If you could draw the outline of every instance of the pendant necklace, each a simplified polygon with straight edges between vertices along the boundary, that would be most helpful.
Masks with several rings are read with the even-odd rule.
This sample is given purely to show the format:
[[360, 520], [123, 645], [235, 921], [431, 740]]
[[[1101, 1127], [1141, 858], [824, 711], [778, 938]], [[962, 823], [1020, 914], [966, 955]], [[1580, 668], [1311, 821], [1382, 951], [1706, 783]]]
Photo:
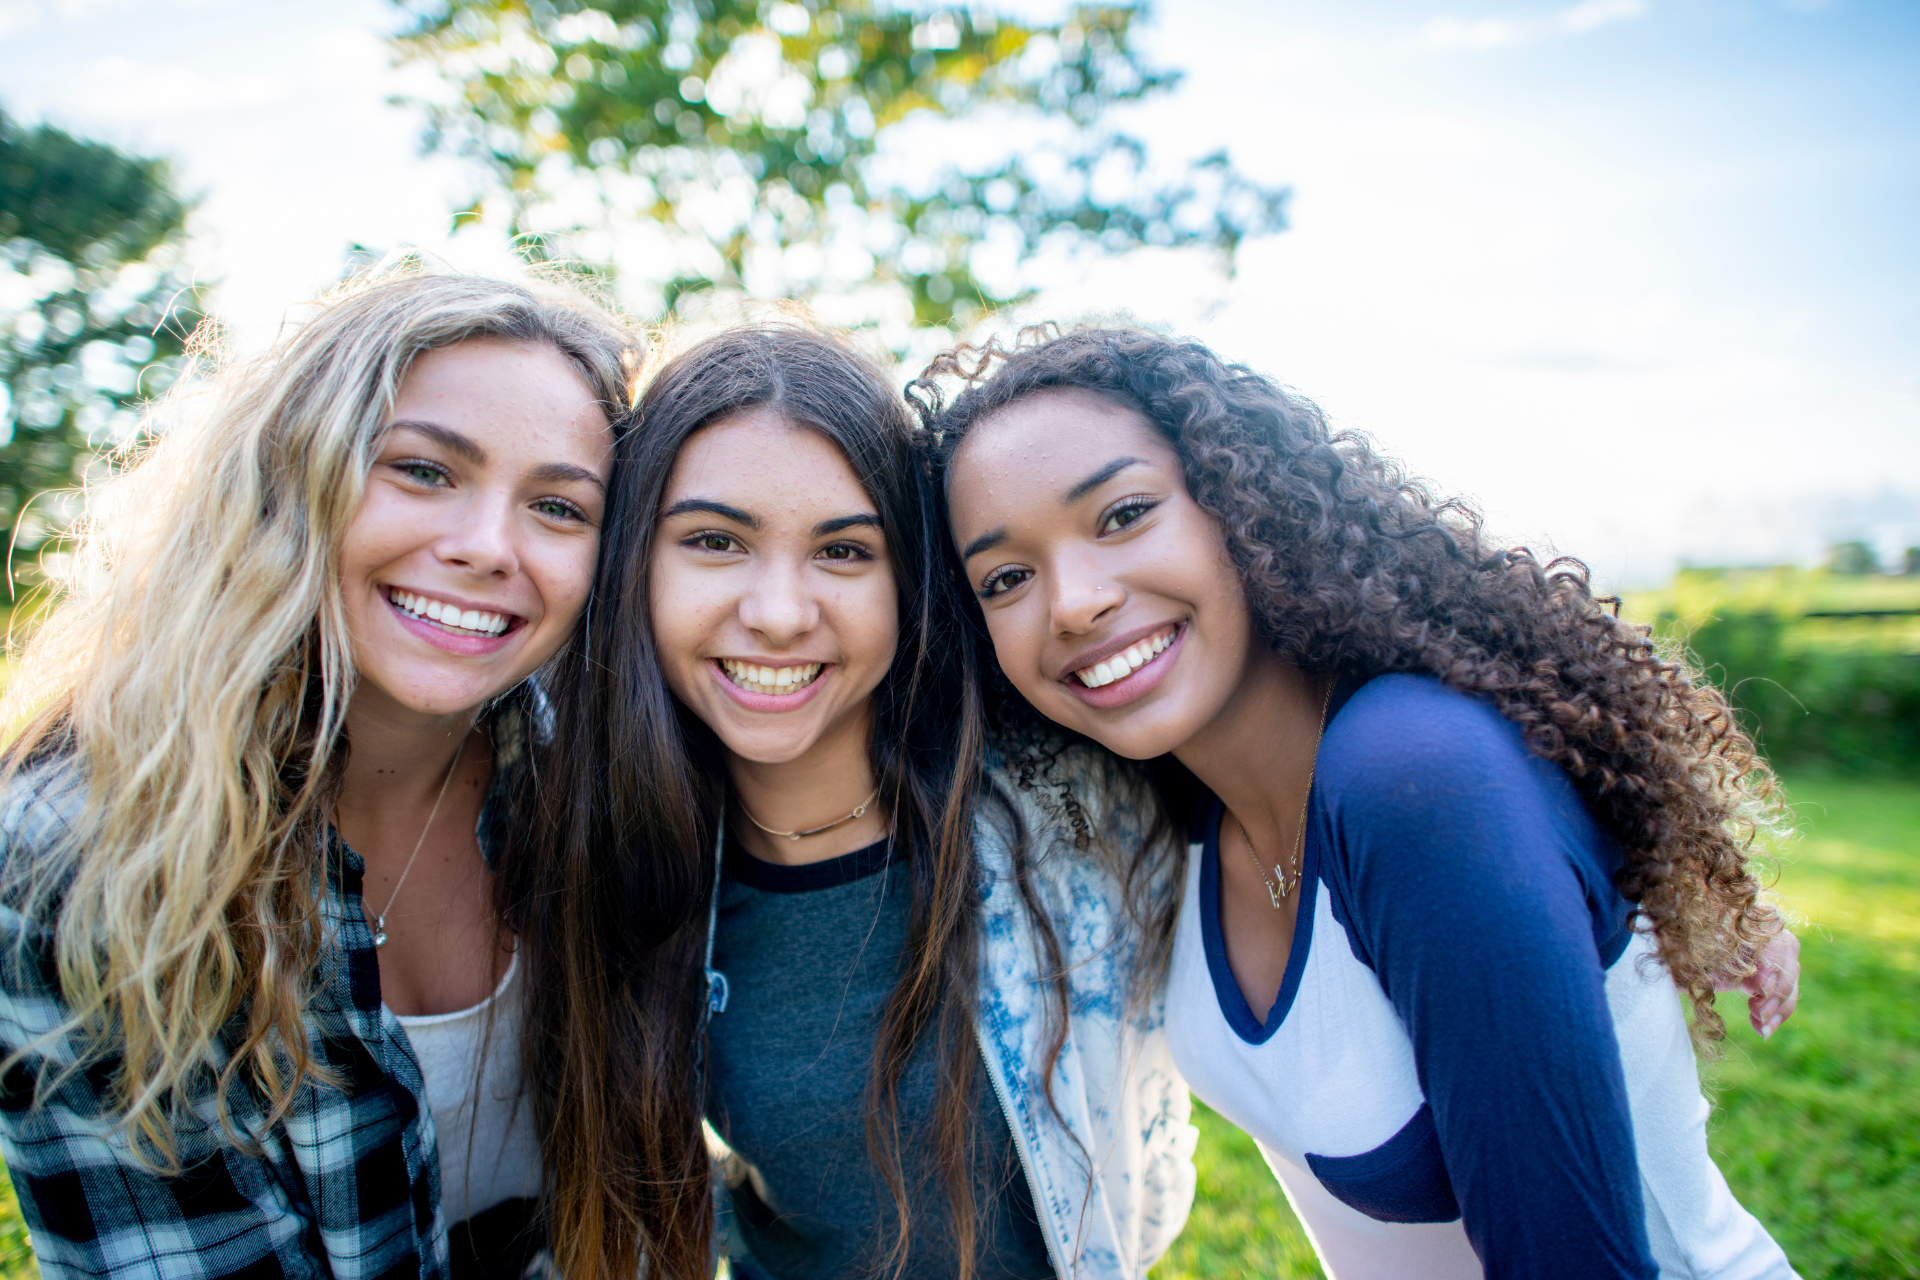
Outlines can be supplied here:
[[1330, 681], [1321, 711], [1307, 781], [1306, 798], [1303, 802], [1292, 863], [1294, 868], [1291, 874], [1281, 863], [1273, 865], [1271, 877], [1254, 849], [1251, 838], [1238, 818], [1233, 817], [1245, 840], [1249, 856], [1259, 871], [1274, 910], [1281, 910], [1285, 899], [1298, 887], [1303, 869], [1304, 839], [1319, 744], [1323, 736], [1335, 681]]
[[879, 794], [880, 789], [877, 785], [875, 790], [848, 815], [814, 828], [794, 831], [778, 831], [760, 823], [742, 803], [741, 811], [753, 825], [770, 835], [794, 841], [829, 831], [864, 816]]
[[431, 809], [426, 823], [394, 888], [385, 909], [375, 917], [373, 924], [373, 943], [376, 948], [384, 946], [388, 939], [385, 924], [386, 915], [391, 909], [415, 861], [440, 807], [463, 752], [468, 734], [463, 734], [461, 740]]

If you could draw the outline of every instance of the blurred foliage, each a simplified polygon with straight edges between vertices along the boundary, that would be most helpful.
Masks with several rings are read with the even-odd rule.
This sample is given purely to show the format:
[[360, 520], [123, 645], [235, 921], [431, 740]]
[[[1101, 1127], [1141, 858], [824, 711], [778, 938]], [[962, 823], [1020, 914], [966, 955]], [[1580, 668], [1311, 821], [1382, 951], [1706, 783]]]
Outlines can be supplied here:
[[[592, 8], [575, 0], [395, 0], [414, 20], [397, 42], [404, 57], [437, 70], [452, 96], [427, 100], [430, 146], [480, 159], [508, 189], [514, 229], [548, 254], [653, 276], [665, 307], [701, 287], [768, 295], [901, 287], [911, 299], [914, 324], [965, 326], [980, 312], [1018, 299], [979, 278], [975, 249], [991, 243], [1019, 261], [1048, 245], [1206, 247], [1223, 253], [1229, 270], [1241, 240], [1283, 228], [1287, 191], [1251, 183], [1217, 152], [1170, 176], [1153, 171], [1145, 144], [1110, 124], [1113, 111], [1171, 88], [1178, 74], [1148, 68], [1133, 45], [1140, 7], [1078, 4], [1061, 23], [1019, 21], [979, 7], [895, 8], [886, 0], [609, 0]], [[888, 135], [931, 121], [967, 122], [970, 131], [912, 134], [914, 146], [885, 149]], [[621, 242], [645, 247], [621, 262]]]
[[1747, 1026], [1743, 999], [1724, 995], [1719, 1006], [1732, 1032], [1722, 1061], [1710, 1072], [1718, 1109], [1709, 1144], [1737, 1197], [1769, 1228], [1805, 1280], [1920, 1280], [1920, 790], [1902, 781], [1862, 781], [1828, 772], [1789, 774], [1787, 787], [1803, 831], [1775, 889], [1801, 918], [1803, 976], [1799, 1009], [1771, 1041], [1762, 1042]]
[[201, 319], [176, 263], [189, 204], [176, 194], [166, 162], [132, 157], [44, 124], [29, 130], [0, 113], [0, 537], [28, 552], [65, 523], [68, 511], [46, 498], [22, 516], [22, 505], [42, 490], [62, 490], [79, 482], [98, 451], [127, 441], [137, 424], [139, 402], [163, 392], [180, 371], [185, 339]]
[[1858, 771], [1920, 773], [1920, 576], [1891, 576], [1859, 569], [1861, 547], [1836, 549], [1831, 570], [1767, 569], [1683, 569], [1665, 590], [1628, 597], [1627, 613], [1688, 647], [1731, 698], [1770, 759], [1788, 765], [1820, 761]]
[[1214, 1277], [1269, 1277], [1273, 1280], [1322, 1280], [1325, 1275], [1309, 1238], [1253, 1139], [1196, 1098], [1192, 1112], [1201, 1137], [1195, 1155], [1197, 1179], [1196, 1198], [1186, 1225], [1167, 1255], [1151, 1269], [1155, 1280], [1207, 1280]]

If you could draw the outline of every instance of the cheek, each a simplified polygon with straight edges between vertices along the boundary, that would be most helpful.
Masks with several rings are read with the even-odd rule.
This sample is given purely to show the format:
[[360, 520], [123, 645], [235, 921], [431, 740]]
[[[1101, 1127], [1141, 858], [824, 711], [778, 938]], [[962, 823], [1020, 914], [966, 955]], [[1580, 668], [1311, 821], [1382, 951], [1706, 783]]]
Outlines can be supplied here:
[[591, 594], [597, 561], [599, 541], [597, 536], [578, 538], [556, 548], [541, 561], [540, 595], [547, 614], [568, 626], [576, 619]]
[[841, 593], [843, 617], [842, 635], [850, 638], [863, 659], [883, 672], [893, 661], [900, 640], [899, 602], [891, 572], [873, 574], [859, 584], [859, 590]]
[[352, 589], [356, 586], [365, 586], [368, 578], [383, 565], [404, 554], [407, 523], [388, 493], [379, 487], [370, 486], [341, 543], [339, 558], [341, 577], [350, 597], [356, 594]]
[[987, 618], [987, 627], [999, 665], [1018, 690], [1031, 699], [1039, 693], [1041, 684], [1048, 683], [1039, 677], [1035, 651], [1044, 634], [1036, 618], [1027, 616], [1030, 611], [1017, 606], [992, 611]]
[[657, 656], [670, 672], [686, 660], [704, 628], [701, 619], [709, 612], [696, 591], [689, 589], [698, 584], [684, 580], [667, 559], [656, 557], [648, 567], [648, 608], [652, 633]]

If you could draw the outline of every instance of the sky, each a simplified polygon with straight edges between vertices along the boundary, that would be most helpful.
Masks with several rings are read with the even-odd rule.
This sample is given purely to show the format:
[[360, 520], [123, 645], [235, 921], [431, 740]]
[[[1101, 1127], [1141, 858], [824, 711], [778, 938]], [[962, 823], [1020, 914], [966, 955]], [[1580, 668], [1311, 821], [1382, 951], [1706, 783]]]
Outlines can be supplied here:
[[[1830, 542], [1866, 538], [1889, 560], [1920, 540], [1920, 30], [1920, 7], [1909, 0], [1164, 0], [1142, 36], [1149, 60], [1187, 73], [1178, 88], [1129, 113], [1124, 122], [1170, 159], [1227, 148], [1243, 171], [1293, 189], [1290, 230], [1244, 246], [1231, 279], [1208, 260], [1149, 251], [1122, 260], [1048, 259], [1026, 268], [1041, 291], [1027, 318], [1123, 314], [1199, 338], [1315, 398], [1338, 426], [1364, 430], [1442, 493], [1472, 495], [1504, 536], [1587, 559], [1603, 586], [1630, 588], [1661, 582], [1677, 564], [1815, 563]], [[0, 108], [175, 160], [185, 188], [200, 197], [191, 256], [241, 345], [269, 341], [284, 313], [340, 274], [349, 246], [421, 245], [470, 270], [508, 271], [513, 261], [496, 231], [451, 225], [485, 181], [459, 161], [420, 154], [420, 118], [389, 100], [427, 87], [382, 44], [398, 17], [384, 0], [0, 0]]]

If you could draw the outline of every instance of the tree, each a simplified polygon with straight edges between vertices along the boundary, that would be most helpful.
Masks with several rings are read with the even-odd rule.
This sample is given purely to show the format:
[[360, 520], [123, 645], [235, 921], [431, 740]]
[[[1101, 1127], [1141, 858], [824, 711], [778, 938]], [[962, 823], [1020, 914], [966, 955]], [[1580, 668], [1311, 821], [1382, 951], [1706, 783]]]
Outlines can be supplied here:
[[81, 480], [100, 449], [128, 441], [137, 423], [139, 401], [164, 391], [180, 370], [185, 339], [201, 318], [175, 265], [189, 205], [174, 192], [170, 167], [162, 160], [135, 158], [44, 124], [28, 130], [0, 113], [0, 537], [19, 550], [32, 551], [70, 512], [56, 497], [23, 514], [24, 505], [43, 490], [64, 490]]
[[898, 9], [885, 0], [527, 0], [396, 0], [414, 19], [397, 43], [404, 57], [435, 68], [450, 92], [428, 101], [430, 146], [479, 159], [502, 181], [514, 230], [541, 252], [615, 266], [625, 282], [644, 276], [664, 307], [703, 286], [763, 295], [903, 288], [919, 325], [959, 324], [1021, 296], [1011, 272], [990, 270], [992, 258], [1017, 263], [1051, 244], [1121, 251], [1144, 244], [1215, 249], [1230, 264], [1242, 239], [1282, 229], [1287, 191], [1248, 181], [1221, 152], [1162, 173], [1139, 140], [1112, 125], [1114, 111], [1169, 89], [1179, 76], [1146, 66], [1132, 44], [1138, 7], [1081, 5], [1057, 24], [1018, 22], [980, 8]]
[[1829, 550], [1827, 567], [1829, 572], [1840, 575], [1864, 575], [1878, 573], [1880, 569], [1873, 547], [1865, 541], [1850, 541], [1833, 545]]

